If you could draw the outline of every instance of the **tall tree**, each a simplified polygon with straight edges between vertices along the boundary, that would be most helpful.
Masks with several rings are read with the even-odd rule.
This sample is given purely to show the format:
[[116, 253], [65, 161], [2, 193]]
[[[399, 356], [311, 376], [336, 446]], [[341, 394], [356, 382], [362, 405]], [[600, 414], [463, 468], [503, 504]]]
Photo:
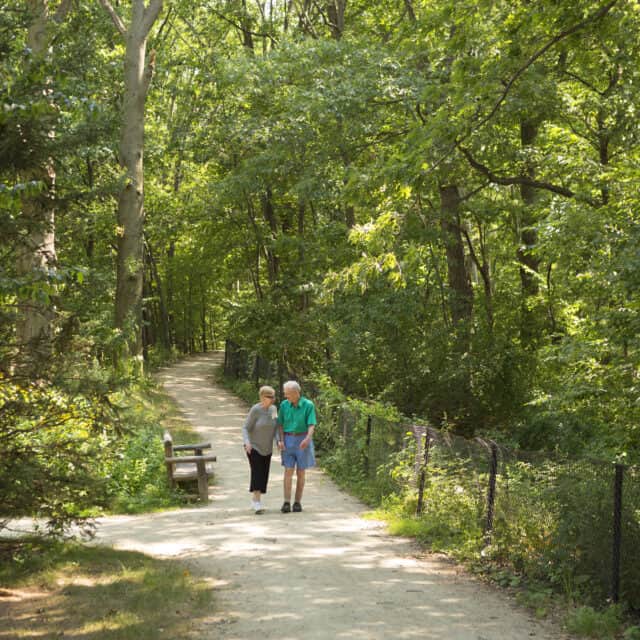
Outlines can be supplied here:
[[130, 356], [139, 356], [142, 352], [142, 305], [144, 262], [144, 169], [143, 160], [144, 140], [145, 104], [155, 65], [155, 50], [146, 55], [148, 34], [163, 8], [163, 0], [152, 0], [146, 7], [144, 0], [132, 0], [130, 21], [128, 28], [109, 0], [99, 0], [125, 42], [123, 117], [119, 150], [119, 162], [125, 173], [125, 183], [120, 194], [117, 213], [118, 233], [117, 278], [115, 308], [115, 327], [125, 332]]
[[[25, 183], [34, 182], [40, 184], [41, 190], [35, 196], [26, 189], [21, 204], [22, 213], [25, 223], [25, 233], [19, 236], [20, 240], [17, 250], [16, 270], [19, 277], [28, 285], [38, 281], [47, 281], [56, 264], [54, 195], [56, 175], [54, 163], [51, 157], [40, 157], [38, 153], [31, 153], [31, 161], [21, 168], [21, 181]], [[16, 335], [21, 354], [19, 359], [21, 368], [27, 372], [39, 367], [39, 361], [50, 353], [54, 312], [50, 296], [33, 294], [33, 287], [25, 285], [26, 294], [21, 295], [18, 304], [18, 317], [16, 327]], [[49, 0], [29, 0], [27, 4], [30, 20], [27, 37], [27, 43], [30, 53], [24, 75], [28, 75], [39, 67], [45, 67], [50, 53], [50, 46], [55, 33], [55, 27], [62, 22], [70, 7], [70, 0], [63, 0], [51, 14]], [[49, 109], [53, 108], [50, 102], [51, 89], [47, 78], [36, 71], [33, 75], [39, 78], [38, 94], [44, 96]], [[34, 148], [46, 148], [48, 140], [56, 136], [53, 129], [36, 131], [43, 140], [34, 141]]]

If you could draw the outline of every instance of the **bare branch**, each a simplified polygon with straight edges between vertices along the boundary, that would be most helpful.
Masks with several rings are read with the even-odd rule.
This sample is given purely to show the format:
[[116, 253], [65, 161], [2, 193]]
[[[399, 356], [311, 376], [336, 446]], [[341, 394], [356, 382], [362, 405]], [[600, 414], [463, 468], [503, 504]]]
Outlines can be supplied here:
[[221, 12], [208, 5], [207, 8], [214, 14], [241, 32], [248, 34], [255, 37], [264, 38], [268, 38], [274, 46], [278, 46], [278, 41], [271, 33], [265, 32], [259, 32], [251, 30], [236, 22]]
[[151, 0], [151, 1], [144, 11], [143, 22], [142, 24], [143, 34], [146, 37], [157, 19], [163, 7], [163, 0]]
[[155, 36], [156, 40], [159, 40], [162, 36], [162, 34], [164, 30], [167, 25], [172, 14], [173, 7], [171, 6], [170, 6], [164, 19], [158, 30], [158, 31]]
[[566, 69], [563, 73], [570, 78], [571, 78], [583, 85], [591, 91], [601, 96], [604, 96], [604, 92], [599, 90], [592, 84], [578, 75]]
[[110, 0], [97, 0], [107, 12], [111, 18], [116, 28], [121, 35], [125, 36], [127, 31], [126, 27], [119, 15], [111, 4]]
[[496, 175], [487, 167], [475, 159], [470, 152], [458, 144], [457, 147], [466, 158], [472, 167], [487, 177], [488, 180], [493, 183], [507, 186], [514, 185], [524, 185], [558, 194], [568, 198], [575, 198], [576, 194], [571, 190], [565, 187], [546, 182], [535, 180], [527, 176], [509, 176], [505, 177]]
[[404, 0], [405, 8], [405, 10], [409, 17], [410, 22], [415, 25], [417, 21], [416, 15], [413, 7], [412, 0]]

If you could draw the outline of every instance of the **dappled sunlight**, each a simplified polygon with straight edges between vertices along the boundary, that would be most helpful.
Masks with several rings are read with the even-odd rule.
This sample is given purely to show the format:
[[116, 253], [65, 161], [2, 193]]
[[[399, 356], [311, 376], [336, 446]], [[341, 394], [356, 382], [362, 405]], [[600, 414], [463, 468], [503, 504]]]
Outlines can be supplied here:
[[[220, 355], [204, 354], [181, 362], [160, 375], [166, 388], [173, 394], [202, 441], [210, 441], [217, 459], [208, 505], [187, 507], [179, 511], [102, 519], [97, 541], [179, 559], [211, 580], [216, 592], [216, 612], [202, 622], [202, 637], [218, 637], [222, 630], [227, 640], [244, 640], [260, 629], [265, 638], [299, 639], [451, 638], [457, 640], [521, 640], [528, 619], [458, 572], [454, 565], [434, 558], [416, 558], [416, 546], [409, 540], [387, 536], [380, 521], [360, 517], [365, 509], [359, 502], [338, 490], [334, 483], [318, 469], [308, 471], [302, 513], [281, 514], [283, 470], [277, 452], [273, 455], [268, 493], [264, 496], [265, 514], [255, 515], [250, 508], [249, 467], [242, 447], [241, 428], [248, 406], [222, 389], [211, 387], [207, 379]], [[554, 637], [535, 627], [538, 639]]]

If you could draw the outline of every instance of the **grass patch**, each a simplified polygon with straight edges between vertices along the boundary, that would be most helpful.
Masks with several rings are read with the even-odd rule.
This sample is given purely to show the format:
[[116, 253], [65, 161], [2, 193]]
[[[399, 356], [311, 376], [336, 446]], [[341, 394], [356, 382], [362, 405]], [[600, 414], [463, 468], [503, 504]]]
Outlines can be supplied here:
[[162, 435], [167, 430], [171, 433], [175, 444], [191, 443], [199, 439], [190, 424], [183, 416], [174, 400], [157, 385], [149, 383], [142, 388], [132, 391], [123, 402], [123, 415], [128, 427], [121, 440], [114, 443], [116, 447], [115, 455], [109, 457], [104, 470], [107, 480], [107, 512], [132, 514], [150, 512], [178, 507], [185, 501], [180, 487], [173, 489], [169, 486], [164, 459]]
[[42, 637], [107, 638], [111, 640], [146, 640], [186, 638], [212, 611], [212, 588], [204, 580], [196, 578], [184, 567], [172, 561], [154, 559], [139, 553], [33, 538], [26, 540], [0, 540], [0, 617], [3, 621], [0, 638], [12, 639]]
[[585, 606], [576, 609], [569, 614], [567, 618], [567, 628], [571, 632], [584, 637], [604, 639], [614, 639], [622, 626], [622, 612], [620, 607], [613, 605], [602, 611], [597, 611], [591, 607]]

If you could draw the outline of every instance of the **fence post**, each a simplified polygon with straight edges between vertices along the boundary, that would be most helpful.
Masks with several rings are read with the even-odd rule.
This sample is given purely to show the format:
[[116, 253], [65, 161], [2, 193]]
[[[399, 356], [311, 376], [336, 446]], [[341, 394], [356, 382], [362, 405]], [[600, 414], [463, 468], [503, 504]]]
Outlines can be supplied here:
[[254, 362], [254, 383], [257, 390], [260, 385], [260, 377], [261, 359], [260, 355], [256, 352]]
[[365, 474], [369, 474], [369, 454], [371, 438], [372, 424], [372, 417], [370, 414], [367, 418], [366, 436], [365, 445], [365, 451], [364, 468]]
[[487, 498], [487, 517], [484, 531], [485, 539], [485, 543], [489, 545], [491, 538], [491, 534], [493, 526], [495, 499], [498, 464], [498, 448], [496, 442], [491, 442], [490, 445], [491, 456], [490, 461], [490, 474]]
[[424, 503], [424, 490], [426, 479], [426, 472], [429, 460], [430, 446], [431, 439], [430, 438], [429, 430], [427, 428], [425, 435], [424, 456], [419, 479], [418, 502], [416, 512], [418, 516], [423, 513]]
[[621, 524], [622, 516], [622, 494], [624, 470], [624, 465], [616, 463], [615, 468], [614, 493], [613, 526], [612, 565], [612, 575], [611, 596], [613, 603], [618, 603], [620, 592], [620, 562], [621, 552], [622, 530]]

